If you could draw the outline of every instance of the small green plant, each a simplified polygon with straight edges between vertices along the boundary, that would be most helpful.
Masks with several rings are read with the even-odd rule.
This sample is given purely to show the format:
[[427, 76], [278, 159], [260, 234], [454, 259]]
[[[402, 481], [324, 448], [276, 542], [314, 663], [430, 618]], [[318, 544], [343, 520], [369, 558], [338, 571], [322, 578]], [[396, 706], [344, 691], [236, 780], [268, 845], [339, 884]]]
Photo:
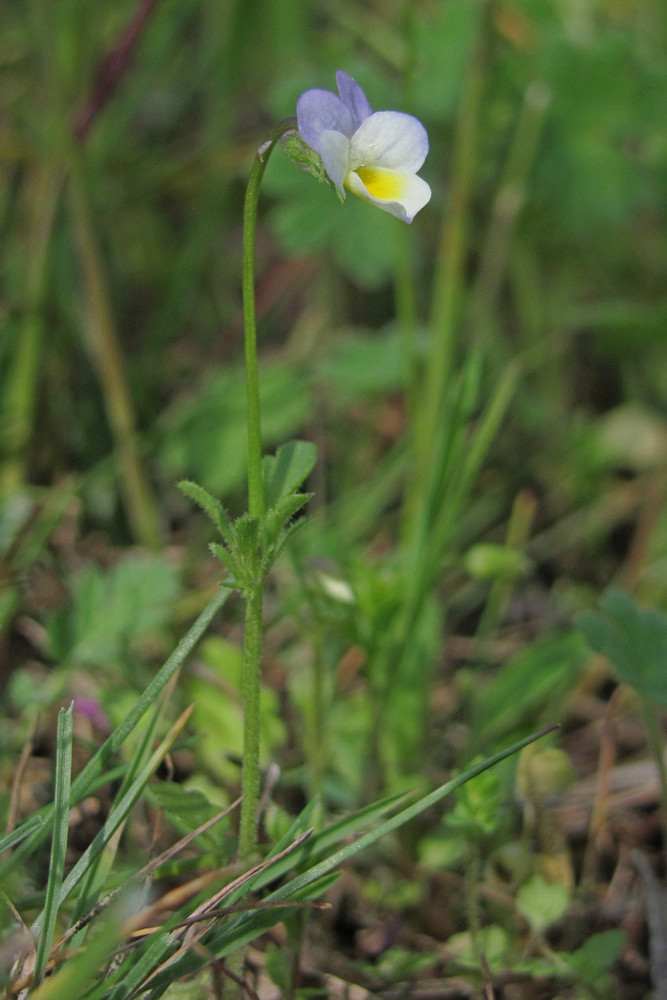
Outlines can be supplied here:
[[[315, 833], [312, 827], [317, 801], [311, 802], [260, 863], [230, 878], [220, 833], [208, 846], [218, 857], [219, 868], [193, 879], [192, 888], [182, 888], [178, 905], [168, 904], [170, 914], [157, 930], [151, 926], [162, 909], [141, 893], [142, 884], [167, 873], [186, 875], [188, 867], [177, 863], [179, 852], [194, 844], [206, 847], [207, 832], [222, 821], [238, 803], [219, 811], [201, 797], [167, 795], [166, 805], [182, 814], [185, 800], [205, 817], [196, 827], [190, 823], [178, 843], [128, 877], [112, 875], [119, 838], [132, 809], [183, 730], [191, 710], [184, 711], [153, 750], [151, 746], [165, 708], [164, 690], [227, 598], [228, 591], [221, 589], [124, 719], [75, 778], [71, 778], [72, 708], [62, 710], [59, 715], [54, 802], [20, 824], [11, 834], [0, 839], [0, 876], [8, 896], [21, 891], [21, 870], [29, 859], [39, 857], [43, 843], [51, 838], [51, 853], [46, 890], [36, 897], [37, 914], [29, 930], [38, 944], [34, 964], [29, 960], [33, 945], [16, 945], [17, 959], [6, 984], [16, 991], [27, 988], [38, 997], [61, 996], [72, 982], [78, 982], [78, 995], [119, 1000], [140, 990], [153, 1000], [161, 996], [170, 983], [232, 953], [299, 908], [313, 904], [330, 885], [339, 865], [426, 811], [470, 779], [519, 750], [543, 734], [536, 734], [468, 770], [434, 791], [407, 805], [403, 795], [380, 801]], [[67, 874], [64, 866], [70, 810], [110, 780], [117, 782], [117, 792], [102, 828]], [[131, 761], [119, 765], [116, 755], [147, 711], [151, 717]], [[263, 887], [281, 882], [259, 901], [257, 895]], [[119, 953], [109, 969], [108, 960], [118, 947]], [[82, 946], [88, 959], [85, 963], [76, 950]], [[47, 970], [53, 975], [39, 992]], [[56, 922], [67, 929], [56, 936]], [[160, 796], [159, 784], [150, 794]], [[104, 947], [97, 928], [104, 933]]]

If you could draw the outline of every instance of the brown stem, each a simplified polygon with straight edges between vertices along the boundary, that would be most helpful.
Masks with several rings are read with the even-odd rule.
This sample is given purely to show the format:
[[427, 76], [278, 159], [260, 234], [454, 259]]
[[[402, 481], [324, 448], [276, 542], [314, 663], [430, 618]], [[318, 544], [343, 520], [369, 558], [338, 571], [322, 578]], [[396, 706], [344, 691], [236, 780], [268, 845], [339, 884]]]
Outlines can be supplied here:
[[135, 51], [150, 18], [160, 0], [141, 0], [139, 7], [124, 29], [117, 43], [104, 59], [98, 73], [94, 88], [76, 115], [72, 129], [74, 139], [78, 142], [84, 142], [95, 120], [115, 93], [130, 64]]

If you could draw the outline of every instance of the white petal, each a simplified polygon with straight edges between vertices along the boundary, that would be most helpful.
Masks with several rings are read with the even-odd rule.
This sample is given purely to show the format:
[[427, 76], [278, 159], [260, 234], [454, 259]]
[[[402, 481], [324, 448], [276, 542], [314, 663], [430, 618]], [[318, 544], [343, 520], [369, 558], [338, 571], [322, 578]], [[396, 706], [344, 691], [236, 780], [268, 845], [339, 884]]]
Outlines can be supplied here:
[[340, 132], [349, 137], [353, 134], [354, 130], [350, 113], [339, 97], [329, 91], [316, 89], [312, 89], [302, 94], [297, 103], [297, 121], [300, 134], [306, 143], [313, 149], [321, 154], [320, 144], [322, 133], [329, 130]]
[[337, 71], [336, 78], [339, 93], [342, 101], [349, 111], [352, 119], [353, 131], [357, 129], [364, 120], [371, 116], [372, 110], [368, 101], [361, 87], [349, 75], [342, 71]]
[[325, 130], [320, 137], [320, 153], [324, 167], [329, 177], [338, 187], [344, 197], [343, 182], [349, 169], [350, 159], [350, 140], [339, 131]]
[[414, 173], [421, 167], [428, 152], [428, 137], [424, 126], [413, 116], [393, 111], [375, 112], [361, 124], [352, 137], [351, 142], [351, 154], [353, 167], [365, 165], [370, 165]]
[[378, 168], [370, 168], [365, 171], [362, 167], [360, 172], [350, 171], [345, 179], [345, 185], [354, 194], [408, 223], [412, 222], [414, 216], [430, 201], [431, 193], [429, 185], [421, 178], [412, 173]]

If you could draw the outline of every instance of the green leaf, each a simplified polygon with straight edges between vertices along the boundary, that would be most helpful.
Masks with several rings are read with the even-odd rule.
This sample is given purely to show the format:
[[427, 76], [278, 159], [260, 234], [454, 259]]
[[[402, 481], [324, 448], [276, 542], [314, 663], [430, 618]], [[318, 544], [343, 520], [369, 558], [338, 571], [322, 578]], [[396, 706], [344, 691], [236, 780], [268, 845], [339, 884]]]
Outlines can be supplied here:
[[480, 928], [474, 937], [470, 930], [455, 934], [448, 938], [446, 944], [447, 951], [452, 953], [461, 965], [478, 969], [480, 952], [484, 954], [490, 968], [495, 971], [507, 965], [508, 960], [511, 950], [508, 933], [504, 928], [496, 924], [492, 924]]
[[302, 518], [283, 531], [273, 546], [266, 554], [262, 564], [262, 572], [264, 576], [268, 573], [271, 568], [275, 563], [288, 541], [292, 539], [296, 533], [301, 531], [309, 522], [306, 518]]
[[241, 572], [240, 567], [237, 561], [230, 551], [221, 544], [213, 542], [209, 544], [209, 549], [227, 570], [233, 579], [239, 579]]
[[[189, 394], [171, 405], [161, 420], [159, 449], [161, 459], [169, 472], [176, 477], [196, 480], [217, 496], [227, 496], [243, 487], [246, 475], [247, 445], [245, 376], [242, 367], [233, 367], [209, 375], [196, 395]], [[309, 419], [311, 397], [306, 388], [305, 376], [291, 363], [262, 364], [260, 372], [260, 392], [262, 416], [262, 440], [266, 447], [273, 447], [297, 433]], [[311, 185], [312, 190], [321, 192], [340, 211], [328, 191], [317, 185]], [[298, 173], [285, 161], [287, 169], [294, 174]], [[297, 177], [299, 184], [303, 186], [304, 178]], [[304, 387], [295, 392], [295, 385]]]
[[0, 855], [10, 848], [15, 846], [44, 824], [42, 816], [35, 814], [27, 820], [17, 829], [10, 834], [0, 839]]
[[259, 518], [244, 514], [237, 518], [233, 523], [232, 528], [234, 535], [234, 552], [239, 568], [239, 582], [244, 586], [250, 584], [255, 575], [258, 563], [260, 522]]
[[399, 390], [404, 386], [406, 373], [404, 333], [396, 326], [392, 325], [372, 335], [355, 333], [354, 337], [338, 337], [327, 354], [317, 365], [316, 374], [328, 384], [339, 403], [344, 403], [362, 396], [383, 394]]
[[553, 720], [554, 707], [568, 693], [586, 658], [586, 647], [576, 630], [562, 636], [549, 637], [537, 640], [506, 662], [489, 683], [481, 687], [475, 681], [474, 719], [475, 731], [479, 739], [488, 741], [517, 730], [521, 725], [525, 725], [548, 705]]
[[272, 509], [280, 499], [295, 492], [307, 478], [315, 465], [317, 454], [315, 445], [309, 442], [297, 440], [286, 443], [279, 448], [274, 456], [264, 456], [262, 466], [265, 506]]
[[198, 484], [189, 480], [183, 480], [178, 484], [180, 491], [200, 506], [212, 521], [227, 544], [231, 545], [231, 528], [229, 518], [223, 505], [206, 490]]
[[357, 286], [376, 289], [389, 280], [394, 272], [400, 240], [400, 225], [396, 219], [355, 197], [347, 197], [344, 205], [339, 204], [324, 185], [310, 184], [308, 191], [304, 193], [304, 178], [298, 175], [285, 157], [274, 162], [264, 181], [263, 189], [277, 195], [272, 216], [276, 231], [286, 250], [302, 255], [325, 253], [334, 259], [336, 263]]
[[[186, 788], [175, 782], [162, 781], [151, 784], [147, 790], [148, 798], [154, 800], [164, 811], [169, 820], [182, 835], [191, 833], [206, 823], [220, 812], [220, 806], [211, 802], [201, 790]], [[218, 852], [229, 822], [224, 821], [211, 829], [199, 834], [197, 843], [206, 850]]]
[[618, 929], [611, 929], [593, 935], [587, 939], [579, 949], [571, 954], [560, 953], [560, 957], [572, 967], [583, 981], [593, 983], [606, 973], [617, 958], [624, 945], [626, 936], [625, 931]]
[[639, 609], [629, 595], [611, 588], [600, 601], [601, 613], [583, 612], [577, 616], [576, 621], [591, 648], [609, 659], [611, 668], [620, 680], [635, 688], [644, 699], [666, 705], [667, 699], [667, 617], [656, 608]]
[[284, 948], [270, 942], [266, 950], [264, 958], [267, 972], [271, 980], [280, 990], [282, 995], [288, 995], [291, 982], [292, 964], [291, 954]]
[[568, 887], [562, 883], [550, 883], [537, 874], [519, 889], [516, 899], [517, 906], [521, 913], [525, 916], [533, 930], [540, 933], [561, 916], [569, 908], [570, 894]]
[[43, 980], [53, 940], [59, 905], [59, 899], [62, 886], [68, 837], [72, 756], [73, 720], [73, 709], [71, 704], [68, 709], [61, 709], [58, 716], [56, 758], [53, 835], [44, 908], [41, 915], [42, 926], [38, 942], [34, 968], [34, 983], [39, 984]]
[[169, 621], [172, 603], [178, 595], [179, 579], [177, 571], [164, 557], [141, 554], [128, 556], [109, 571], [90, 565], [71, 579], [71, 602], [51, 616], [47, 623], [50, 652], [59, 659], [71, 663], [104, 666], [122, 659], [130, 643], [152, 629], [160, 627]]
[[497, 828], [502, 812], [502, 792], [498, 770], [489, 770], [469, 781], [458, 790], [456, 805], [446, 818], [447, 826], [464, 834], [469, 841], [473, 842], [491, 833]]
[[291, 493], [280, 498], [277, 503], [266, 512], [264, 519], [265, 542], [267, 550], [273, 546], [290, 519], [308, 502], [312, 494], [296, 493]]

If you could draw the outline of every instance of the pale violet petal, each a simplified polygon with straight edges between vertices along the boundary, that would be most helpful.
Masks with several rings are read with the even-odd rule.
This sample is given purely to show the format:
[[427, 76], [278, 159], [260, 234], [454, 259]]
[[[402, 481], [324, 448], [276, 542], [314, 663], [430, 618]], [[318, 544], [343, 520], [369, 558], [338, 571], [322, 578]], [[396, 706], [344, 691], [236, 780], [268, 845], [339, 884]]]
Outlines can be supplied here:
[[320, 144], [322, 133], [326, 131], [337, 131], [349, 137], [354, 133], [351, 114], [339, 97], [329, 91], [317, 89], [311, 89], [302, 94], [297, 103], [297, 121], [300, 135], [310, 147], [321, 154]]
[[345, 177], [349, 170], [350, 158], [350, 140], [339, 131], [325, 130], [320, 137], [320, 154], [325, 169], [329, 177], [337, 186], [340, 192], [344, 196], [343, 184]]
[[342, 71], [337, 71], [336, 76], [337, 85], [341, 100], [350, 113], [354, 132], [362, 122], [372, 115], [372, 109], [362, 89], [351, 76]]
[[414, 116], [394, 111], [381, 111], [373, 114], [362, 123], [351, 138], [351, 161], [354, 169], [357, 165], [370, 165], [414, 173], [422, 166], [428, 152], [428, 137], [424, 127]]
[[363, 179], [358, 172], [350, 171], [345, 178], [345, 185], [354, 194], [410, 224], [415, 216], [431, 199], [431, 189], [423, 179], [410, 172], [395, 171], [382, 168], [372, 169], [362, 170]]

